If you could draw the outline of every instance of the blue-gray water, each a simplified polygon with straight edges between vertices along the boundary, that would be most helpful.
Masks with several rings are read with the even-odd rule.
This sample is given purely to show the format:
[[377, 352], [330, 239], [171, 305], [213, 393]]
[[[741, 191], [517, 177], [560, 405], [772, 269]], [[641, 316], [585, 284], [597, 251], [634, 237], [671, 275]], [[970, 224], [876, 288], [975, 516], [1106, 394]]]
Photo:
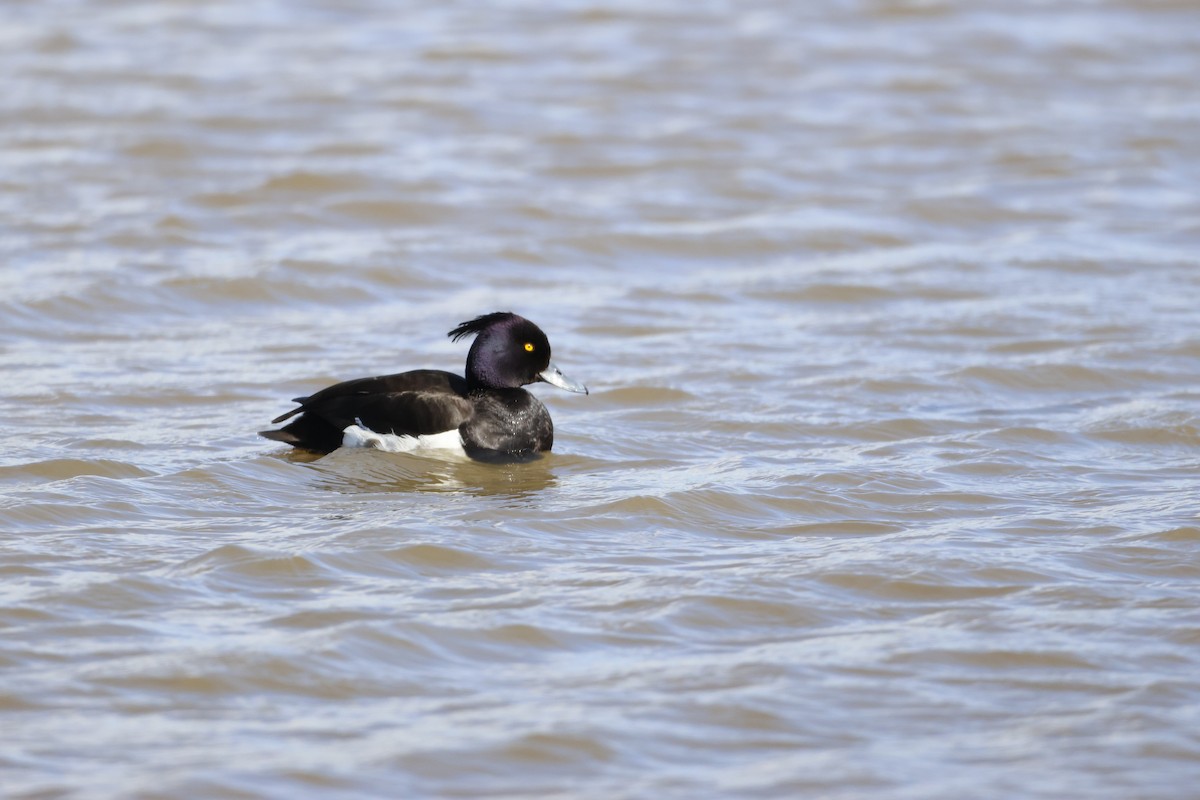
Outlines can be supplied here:
[[[4, 797], [1182, 798], [1200, 786], [1200, 8], [1183, 1], [1034, 2], [590, 3], [111, 2], [6, 3], [0, 27], [0, 783]], [[546, 329], [563, 370], [592, 387], [588, 398], [535, 387], [557, 423], [555, 453], [531, 465], [493, 466], [357, 450], [308, 461], [254, 435], [295, 398], [340, 379], [420, 367], [460, 370], [467, 347], [443, 336], [457, 322], [497, 308], [521, 312]]]

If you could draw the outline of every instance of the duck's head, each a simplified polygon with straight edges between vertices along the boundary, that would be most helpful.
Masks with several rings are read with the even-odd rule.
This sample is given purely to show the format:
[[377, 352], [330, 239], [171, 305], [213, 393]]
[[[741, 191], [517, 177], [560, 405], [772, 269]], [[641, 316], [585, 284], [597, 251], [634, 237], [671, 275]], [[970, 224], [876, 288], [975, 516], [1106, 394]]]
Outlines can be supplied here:
[[588, 393], [586, 386], [568, 379], [551, 360], [551, 349], [547, 337], [539, 327], [525, 318], [510, 312], [493, 312], [462, 323], [447, 334], [455, 341], [470, 335], [475, 336], [466, 360], [466, 377], [470, 387], [495, 389], [516, 388], [535, 382], [543, 381], [571, 392]]

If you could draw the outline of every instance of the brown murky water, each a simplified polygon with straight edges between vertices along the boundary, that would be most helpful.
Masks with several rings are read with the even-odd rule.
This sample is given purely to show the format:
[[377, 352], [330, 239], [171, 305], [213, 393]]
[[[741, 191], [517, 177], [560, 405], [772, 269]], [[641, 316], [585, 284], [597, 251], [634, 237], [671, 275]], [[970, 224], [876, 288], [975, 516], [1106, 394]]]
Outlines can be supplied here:
[[[0, 357], [4, 453], [0, 468], [0, 793], [7, 797], [1181, 798], [1200, 786], [1200, 6], [1183, 0], [1067, 2], [578, 3], [176, 2], [9, 2], [0, 12]], [[557, 421], [556, 452], [533, 465], [490, 466], [354, 450], [307, 462], [253, 435], [294, 398], [335, 380], [415, 367], [460, 369], [466, 350], [443, 333], [476, 313], [511, 307], [548, 331], [560, 366], [594, 390], [588, 398], [537, 388]]]

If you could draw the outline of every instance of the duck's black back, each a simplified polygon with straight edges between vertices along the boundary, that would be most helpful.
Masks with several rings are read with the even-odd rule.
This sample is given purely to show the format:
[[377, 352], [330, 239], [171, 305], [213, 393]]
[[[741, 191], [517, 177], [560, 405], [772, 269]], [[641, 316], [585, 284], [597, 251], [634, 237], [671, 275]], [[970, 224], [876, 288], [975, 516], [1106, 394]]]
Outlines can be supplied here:
[[299, 413], [300, 417], [280, 430], [260, 432], [264, 437], [318, 452], [330, 452], [342, 445], [344, 428], [360, 423], [374, 432], [414, 436], [434, 434], [456, 429], [473, 416], [473, 404], [467, 397], [467, 384], [464, 378], [445, 371], [433, 370], [414, 370], [409, 372], [346, 381], [326, 388], [308, 397], [294, 399], [300, 406], [275, 419], [272, 423], [280, 423]]

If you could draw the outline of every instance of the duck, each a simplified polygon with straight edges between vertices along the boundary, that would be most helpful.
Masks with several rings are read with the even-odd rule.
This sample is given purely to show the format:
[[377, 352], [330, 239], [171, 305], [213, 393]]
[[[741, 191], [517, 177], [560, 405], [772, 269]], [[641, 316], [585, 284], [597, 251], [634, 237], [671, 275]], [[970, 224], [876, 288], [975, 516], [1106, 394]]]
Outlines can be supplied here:
[[587, 386], [567, 378], [551, 359], [551, 346], [545, 333], [530, 320], [511, 312], [492, 312], [461, 323], [446, 334], [453, 341], [474, 337], [466, 359], [465, 376], [434, 369], [419, 369], [393, 374], [348, 380], [292, 401], [299, 405], [272, 420], [273, 426], [293, 420], [281, 429], [259, 431], [259, 436], [323, 455], [343, 447], [370, 447], [386, 451], [449, 450], [479, 461], [531, 460], [552, 449], [554, 436], [553, 423], [543, 402], [522, 387], [542, 381], [570, 392], [588, 394]]

